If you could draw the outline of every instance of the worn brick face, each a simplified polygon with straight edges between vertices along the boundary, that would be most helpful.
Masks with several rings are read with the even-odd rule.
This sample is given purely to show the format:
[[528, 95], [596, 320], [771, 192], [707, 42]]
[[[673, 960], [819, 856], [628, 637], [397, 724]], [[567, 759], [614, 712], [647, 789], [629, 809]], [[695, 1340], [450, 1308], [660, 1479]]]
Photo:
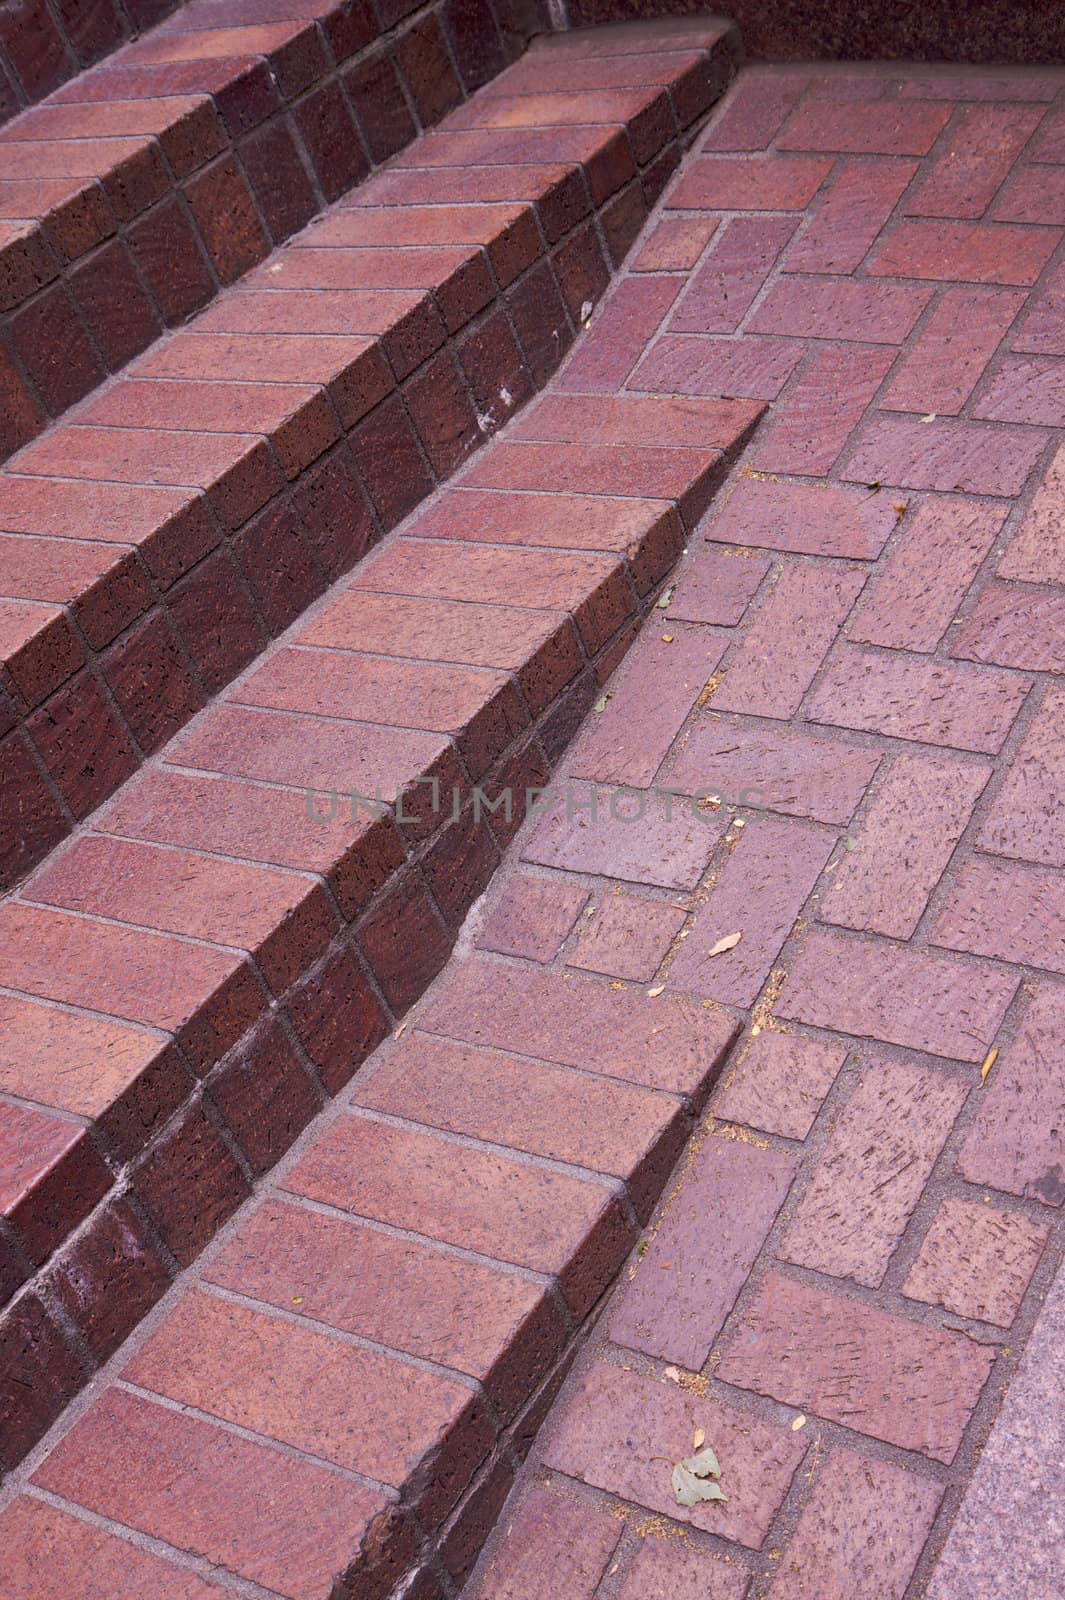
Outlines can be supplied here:
[[715, 1116], [794, 1139], [806, 1138], [826, 1097], [846, 1058], [846, 1049], [840, 1044], [784, 1032], [764, 1030], [749, 1041], [737, 1064], [731, 1069], [725, 1086], [714, 1102]]
[[[1003, 288], [948, 288], [927, 318], [910, 350], [905, 354], [882, 399], [885, 406], [891, 409], [952, 416], [960, 412], [1024, 302], [1023, 292]], [[975, 416], [995, 416], [997, 412], [977, 406]], [[1035, 421], [1048, 420], [1037, 416], [1021, 416], [1007, 420]]]
[[1065, 715], [1065, 694], [1051, 688], [1008, 769], [979, 833], [979, 847], [994, 854], [1019, 858], [1059, 867], [1065, 865], [1065, 737], [1062, 732]]
[[832, 486], [785, 483], [742, 478], [707, 528], [707, 538], [723, 543], [808, 554], [870, 560], [878, 556], [895, 524], [895, 513], [879, 498]]
[[840, 162], [828, 190], [809, 223], [787, 253], [784, 271], [813, 273], [848, 273], [858, 267], [877, 237], [916, 170], [914, 162], [864, 160], [860, 162]]
[[864, 575], [859, 569], [841, 573], [795, 562], [786, 566], [759, 610], [738, 652], [731, 658], [723, 682], [712, 698], [715, 709], [776, 718], [788, 718], [797, 710], [835, 636], [865, 583]]
[[904, 1281], [903, 1292], [911, 1298], [936, 1304], [955, 1314], [1008, 1327], [1014, 1319], [1049, 1236], [1049, 1229], [1022, 1215], [972, 1201], [947, 1198], [941, 1203], [917, 1256]]

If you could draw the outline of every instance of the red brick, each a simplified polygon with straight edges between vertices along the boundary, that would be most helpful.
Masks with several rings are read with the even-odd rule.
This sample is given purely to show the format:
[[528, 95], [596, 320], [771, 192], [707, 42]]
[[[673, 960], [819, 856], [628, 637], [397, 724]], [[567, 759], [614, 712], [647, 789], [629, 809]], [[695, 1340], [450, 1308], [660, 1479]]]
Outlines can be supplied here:
[[400, 150], [414, 137], [416, 129], [397, 78], [394, 65], [388, 55], [383, 54], [356, 61], [343, 75], [343, 81], [354, 105], [373, 160], [378, 163]]
[[974, 416], [1010, 422], [1044, 423], [1058, 428], [1065, 420], [1065, 400], [1060, 373], [1060, 361], [1055, 358], [1029, 359], [1006, 357], [971, 412]]
[[793, 340], [748, 339], [738, 340], [664, 335], [640, 361], [628, 383], [629, 389], [646, 389], [670, 393], [718, 395], [726, 393], [774, 400], [804, 353], [801, 344]]
[[946, 631], [1004, 522], [1004, 511], [972, 501], [939, 499], [921, 504], [894, 549], [870, 593], [846, 629], [851, 640], [897, 649], [932, 651]]
[[901, 223], [877, 249], [868, 269], [873, 275], [1028, 286], [1035, 283], [1058, 242], [1058, 234], [1047, 228], [1030, 228], [1002, 223], [989, 224], [956, 222], [910, 221]]
[[781, 1258], [834, 1277], [846, 1277], [871, 1288], [879, 1286], [970, 1088], [966, 1079], [891, 1062], [874, 1062], [864, 1067], [845, 1109], [835, 1119], [812, 1178], [777, 1250]]
[[731, 1068], [726, 1084], [714, 1103], [714, 1116], [789, 1138], [805, 1140], [846, 1058], [846, 1050], [839, 1044], [777, 1031], [763, 1031], [751, 1039], [738, 1062]]
[[1042, 671], [1061, 672], [1063, 659], [1061, 624], [1063, 597], [1059, 594], [1014, 589], [1005, 585], [990, 585], [980, 596], [958, 631], [952, 654], [976, 660]]
[[821, 920], [901, 939], [912, 937], [931, 894], [946, 867], [991, 774], [991, 767], [905, 753], [894, 759], [846, 852], [839, 862], [820, 910]]
[[748, 326], [751, 332], [821, 339], [862, 340], [873, 343], [900, 345], [910, 333], [929, 300], [932, 291], [915, 285], [883, 284], [866, 280], [826, 280], [788, 275], [777, 279], [751, 318]]
[[10, 1308], [0, 1324], [0, 1417], [4, 1421], [0, 1437], [0, 1465], [6, 1471], [14, 1467], [47, 1431], [84, 1382], [83, 1368], [36, 1292], [28, 1291]]
[[[36, 1482], [101, 1515], [165, 1541], [176, 1549], [205, 1557], [211, 1564], [298, 1600], [314, 1600], [351, 1562], [362, 1540], [374, 1528], [369, 1546], [384, 1550], [385, 1561], [394, 1543], [378, 1520], [386, 1507], [380, 1495], [311, 1462], [280, 1454], [258, 1443], [116, 1389], [108, 1389], [39, 1469]], [[275, 1518], [268, 1529], [259, 1525], [264, 1502], [286, 1507], [285, 1519]], [[151, 1474], [140, 1470], [145, 1459], [153, 1462]]]
[[930, 98], [982, 100], [1044, 100], [1055, 97], [1047, 94], [1051, 83], [1039, 74], [1002, 68], [988, 68], [974, 75], [962, 67], [928, 67], [910, 75], [894, 90], [903, 98]]
[[3, 761], [5, 780], [0, 792], [0, 883], [6, 890], [39, 861], [68, 831], [67, 819], [22, 734], [17, 733], [0, 745], [0, 757]]
[[1065, 1201], [1065, 1183], [1061, 1180], [1065, 1156], [1058, 1112], [1063, 1089], [1060, 1042], [1065, 1028], [1065, 1007], [1060, 992], [1045, 986], [1031, 1004], [1018, 1037], [997, 1065], [980, 1100], [978, 1112], [958, 1160], [958, 1169], [968, 1180], [1059, 1208]]
[[642, 350], [651, 339], [684, 284], [681, 277], [664, 275], [645, 279], [624, 279], [598, 314], [560, 381], [559, 387], [580, 392], [615, 392], [621, 388]]
[[64, 1253], [52, 1274], [51, 1283], [67, 1314], [97, 1360], [106, 1361], [168, 1288], [171, 1275], [159, 1253], [147, 1237], [135, 1212], [122, 1200], [116, 1200], [99, 1214]]
[[770, 561], [764, 557], [744, 556], [711, 548], [696, 551], [686, 564], [670, 599], [668, 610], [671, 619], [732, 626], [740, 621], [770, 567]]
[[815, 1479], [809, 1499], [768, 1592], [772, 1600], [819, 1600], [825, 1593], [857, 1594], [872, 1581], [881, 1600], [901, 1600], [935, 1517], [942, 1494], [940, 1485], [893, 1465], [836, 1448], [829, 1453]]
[[634, 272], [688, 272], [696, 265], [718, 225], [716, 219], [678, 216], [660, 220], [651, 231], [629, 268]]
[[382, 1005], [350, 948], [342, 947], [334, 951], [286, 996], [285, 1009], [299, 1040], [329, 1094], [336, 1094], [389, 1031], [389, 1021]]
[[571, 783], [561, 797], [550, 806], [523, 850], [523, 859], [567, 871], [588, 873], [668, 889], [694, 889], [703, 877], [711, 855], [724, 831], [723, 821], [693, 805], [661, 797], [653, 790], [596, 788], [590, 783]]
[[90, 645], [96, 650], [107, 644], [150, 604], [151, 592], [144, 569], [133, 551], [116, 542], [92, 543], [75, 538], [53, 539], [38, 536], [0, 535], [0, 560], [3, 566], [5, 591], [13, 597], [69, 604]]
[[584, 397], [553, 393], [542, 398], [513, 425], [514, 438], [569, 443], [577, 437], [590, 444], [657, 447], [712, 446], [727, 449], [755, 424], [764, 408], [744, 401], [732, 399], [713, 401], [672, 396], [638, 397], [630, 395]]
[[[124, 1369], [126, 1379], [171, 1399], [401, 1489], [427, 1456], [433, 1457], [435, 1471], [419, 1508], [430, 1525], [449, 1509], [491, 1443], [491, 1430], [481, 1404], [466, 1386], [379, 1352], [360, 1348], [313, 1329], [200, 1293], [189, 1294], [180, 1302]], [[347, 1421], [350, 1406], [357, 1410], [360, 1425], [354, 1430]]]
[[104, 371], [74, 306], [65, 283], [59, 283], [46, 290], [17, 313], [12, 319], [11, 338], [14, 349], [49, 414], [57, 415], [86, 394], [103, 379]]
[[[767, 818], [751, 822], [721, 870], [705, 904], [697, 912], [692, 931], [671, 966], [669, 980], [674, 987], [700, 992], [728, 1004], [743, 1006], [752, 1004], [812, 890], [830, 854], [833, 841], [826, 831], [798, 822]], [[710, 958], [709, 951], [722, 937], [740, 931], [742, 940], [730, 950]]]
[[879, 764], [879, 753], [760, 725], [747, 727], [733, 719], [710, 715], [697, 722], [683, 748], [671, 758], [662, 777], [685, 792], [718, 792], [730, 803], [828, 822], [847, 823]]
[[506, 297], [510, 318], [527, 367], [537, 387], [545, 384], [556, 368], [572, 342], [570, 326], [551, 262], [539, 261], [520, 282], [511, 287]]
[[762, 150], [768, 148], [777, 132], [802, 95], [807, 80], [789, 73], [786, 77], [748, 67], [741, 78], [734, 81], [699, 146], [700, 151], [733, 151]]
[[545, 962], [551, 962], [571, 930], [588, 897], [586, 889], [549, 879], [540, 879], [519, 872], [509, 879], [476, 940], [478, 948]]
[[399, 38], [394, 48], [394, 57], [422, 126], [426, 127], [440, 120], [446, 111], [462, 99], [462, 91], [455, 74], [440, 25], [434, 13], [429, 13]]
[[795, 223], [785, 218], [741, 217], [728, 223], [718, 234], [698, 271], [691, 277], [683, 300], [670, 319], [670, 332], [726, 333], [735, 331], [758, 294], [795, 230]]
[[762, 605], [738, 652], [731, 659], [722, 684], [713, 697], [716, 709], [785, 718], [795, 713], [865, 581], [862, 571], [831, 572], [808, 565], [793, 564], [785, 568]]
[[1007, 771], [978, 835], [979, 847], [997, 855], [1019, 858], [1058, 867], [1065, 865], [1065, 739], [1062, 734], [1065, 699], [1060, 690], [1050, 689], [1025, 738]]
[[1062, 543], [1060, 507], [1065, 488], [1065, 451], [1059, 449], [1052, 460], [1044, 478], [1036, 490], [998, 568], [999, 577], [1041, 583], [1060, 583], [1065, 573], [1065, 548]]
[[[890, 409], [956, 415], [963, 407], [1022, 304], [1022, 294], [1010, 290], [950, 288], [945, 292], [898, 370], [882, 400]], [[1022, 416], [1014, 420], [1031, 421], [1045, 420], [1035, 416]], [[991, 414], [977, 408], [975, 415]]]
[[386, 1001], [396, 1014], [402, 1014], [417, 1000], [446, 963], [451, 948], [452, 936], [442, 923], [440, 912], [430, 898], [423, 881], [417, 874], [409, 874], [391, 885], [360, 925], [358, 932], [359, 944]]
[[[949, 148], [932, 163], [905, 207], [909, 215], [974, 219], [982, 217], [1044, 113], [1039, 106], [979, 106], [965, 108], [949, 137]], [[1038, 221], [1051, 220], [1043, 215]]]
[[631, 980], [648, 982], [657, 970], [686, 918], [686, 910], [681, 906], [664, 904], [626, 895], [615, 894], [603, 897], [587, 921], [582, 920], [581, 931], [568, 963], [581, 969]]
[[186, 189], [189, 205], [214, 268], [223, 283], [232, 283], [268, 253], [269, 245], [260, 223], [245, 179], [232, 155], [226, 155], [213, 165], [189, 180]]
[[536, 1600], [538, 1593], [566, 1593], [570, 1600], [591, 1600], [624, 1528], [621, 1522], [605, 1510], [598, 1510], [583, 1502], [573, 1502], [534, 1484], [513, 1514], [508, 1513], [502, 1536], [484, 1570], [484, 1594], [499, 1600]]
[[830, 470], [850, 435], [869, 407], [892, 362], [891, 351], [877, 348], [849, 349], [815, 349], [809, 363], [789, 395], [787, 406], [768, 428], [760, 432], [748, 459], [760, 471], [824, 475]]
[[[161, 1038], [100, 1018], [80, 1015], [12, 996], [3, 1002], [3, 1019], [6, 1026], [6, 1048], [0, 1057], [0, 1085], [10, 1093], [93, 1120], [123, 1154], [140, 1145], [146, 1130], [165, 1119], [189, 1090], [188, 1075]], [[17, 939], [23, 926], [45, 938], [55, 925], [41, 922], [31, 908], [10, 918], [10, 936]], [[33, 986], [33, 968], [20, 962], [16, 952], [16, 967], [25, 989]]]
[[764, 1281], [727, 1347], [717, 1374], [727, 1381], [794, 1405], [860, 1432], [949, 1464], [955, 1456], [966, 1425], [995, 1360], [995, 1351], [962, 1335], [929, 1327], [773, 1274]]
[[707, 536], [715, 542], [862, 560], [875, 560], [898, 519], [887, 499], [834, 486], [784, 483], [741, 477], [707, 529]]
[[192, 1105], [135, 1170], [132, 1186], [166, 1245], [182, 1265], [188, 1265], [249, 1193], [247, 1180], [225, 1141], [200, 1105]]
[[1035, 296], [1032, 309], [1021, 323], [1020, 330], [1011, 340], [1011, 349], [1044, 355], [1065, 353], [1065, 271], [1059, 266], [1050, 271], [1040, 292]]
[[583, 1315], [611, 1280], [632, 1240], [610, 1189], [426, 1134], [355, 1116], [333, 1125], [286, 1177], [286, 1188], [326, 1204], [539, 1271], [558, 1275], [574, 1314]]
[[652, 1537], [643, 1539], [638, 1545], [619, 1593], [619, 1600], [742, 1600], [748, 1590], [749, 1576], [738, 1567], [700, 1551], [686, 1549], [681, 1542], [660, 1543]]
[[669, 643], [651, 632], [627, 664], [624, 676], [614, 690], [615, 696], [588, 731], [569, 767], [574, 775], [641, 788], [647, 788], [721, 658], [727, 642], [722, 635], [692, 628], [679, 631]]
[[1065, 224], [1065, 175], [1059, 170], [1034, 165], [1019, 167], [994, 206], [994, 220], [1030, 224]]
[[[966, 863], [953, 884], [947, 903], [931, 934], [936, 944], [1057, 971], [1065, 971], [1064, 954], [1065, 910], [1059, 903], [1057, 871], [978, 857]], [[995, 906], [995, 917], [988, 917], [988, 907]]]
[[849, 273], [858, 267], [884, 226], [918, 167], [910, 161], [865, 161], [839, 162], [834, 182], [787, 255], [783, 270], [787, 272], [826, 273]]
[[235, 559], [270, 635], [278, 634], [301, 613], [326, 587], [325, 574], [312, 548], [311, 539], [292, 503], [278, 496], [261, 514], [247, 522], [234, 541]]
[[736, 1030], [730, 1018], [715, 1008], [690, 1009], [684, 1002], [668, 999], [656, 1004], [640, 993], [618, 991], [609, 986], [549, 972], [475, 960], [458, 967], [419, 1015], [418, 1025], [425, 1030], [471, 1043], [541, 1058], [652, 1088], [703, 1099]]
[[982, 1062], [1018, 986], [1018, 976], [979, 963], [885, 945], [875, 940], [846, 939], [816, 932], [809, 934], [793, 961], [777, 1008], [781, 1017], [969, 1062]]
[[[687, 1393], [675, 1384], [601, 1362], [589, 1368], [571, 1394], [559, 1426], [544, 1452], [545, 1465], [620, 1497], [753, 1549], [759, 1549], [804, 1453], [804, 1445], [779, 1424], [767, 1422], [719, 1402]], [[723, 1462], [722, 1487], [728, 1501], [679, 1509], [671, 1490], [669, 1461], [690, 1452], [694, 1429], [701, 1426]], [[652, 1459], [659, 1454], [667, 1457], [665, 1463]]]
[[103, 1011], [176, 1031], [197, 1063], [209, 1064], [238, 1038], [263, 1004], [246, 962], [232, 954], [193, 946], [151, 933], [137, 932], [36, 907], [8, 904], [0, 914], [4, 930], [3, 981], [11, 987], [67, 1003]]
[[135, 274], [129, 253], [122, 244], [113, 241], [69, 276], [68, 280], [76, 302], [109, 370], [116, 370], [149, 345], [159, 333], [158, 319]]
[[763, 160], [736, 157], [701, 157], [691, 162], [669, 196], [669, 207], [676, 209], [726, 210], [805, 210], [832, 167], [831, 161], [821, 159], [772, 156]]
[[27, 706], [34, 707], [57, 689], [81, 666], [84, 659], [82, 648], [65, 613], [60, 607], [15, 600], [0, 600], [0, 657], [10, 682]]
[[798, 1157], [786, 1151], [763, 1149], [723, 1137], [709, 1137], [688, 1166], [660, 1224], [612, 1318], [609, 1331], [612, 1341], [697, 1372], [703, 1367], [718, 1334], [729, 1315], [788, 1191], [798, 1166]]
[[833, 103], [828, 101], [808, 102], [796, 111], [776, 140], [777, 148], [867, 154], [924, 156], [928, 154], [951, 115], [951, 108], [932, 104], [905, 105], [872, 100], [863, 102]]
[[625, 257], [639, 235], [648, 215], [648, 207], [641, 183], [637, 179], [609, 201], [600, 211], [599, 221], [606, 242], [608, 258], [615, 269], [620, 269]]
[[13, 361], [7, 349], [0, 345], [0, 397], [3, 403], [3, 414], [0, 423], [0, 452], [5, 457], [29, 441], [41, 428], [42, 422], [37, 403], [30, 394], [25, 381]]
[[1028, 691], [1030, 680], [1003, 673], [980, 672], [979, 668], [937, 660], [882, 656], [872, 652], [853, 649], [836, 654], [815, 692], [809, 715], [812, 720], [928, 743], [994, 754], [1000, 749]]
[[339, 82], [325, 84], [293, 108], [293, 117], [301, 135], [320, 188], [327, 201], [335, 201], [368, 174], [369, 166], [347, 101]]
[[903, 1292], [909, 1297], [935, 1304], [955, 1314], [1008, 1327], [1013, 1322], [1049, 1236], [1049, 1230], [1023, 1215], [970, 1201], [947, 1198], [942, 1202], [917, 1256], [904, 1281]]
[[630, 1185], [639, 1211], [647, 1215], [685, 1133], [677, 1100], [633, 1087], [449, 1041], [416, 1034], [376, 1067], [371, 1078], [356, 1089], [355, 1102], [378, 1112], [620, 1178]]
[[321, 1106], [321, 1093], [305, 1073], [280, 1025], [273, 1020], [240, 1045], [235, 1053], [226, 1060], [210, 1080], [211, 1096], [252, 1169], [258, 1175], [268, 1170], [283, 1155]]
[[[32, 1264], [41, 1263], [90, 1212], [111, 1185], [111, 1176], [84, 1128], [43, 1115], [27, 1107], [0, 1103], [0, 1214], [11, 1226], [19, 1244]], [[3, 1073], [5, 1080], [14, 1076], [9, 1069]], [[5, 1010], [15, 1002], [4, 1000]]]
[[194, 1573], [150, 1554], [127, 1541], [35, 1498], [21, 1496], [0, 1519], [0, 1534], [9, 1553], [6, 1577], [11, 1587], [11, 1600], [33, 1600], [45, 1584], [73, 1589], [86, 1600], [103, 1600], [120, 1593], [128, 1600], [147, 1600], [164, 1592], [172, 1600], [221, 1600], [226, 1591], [201, 1579]]

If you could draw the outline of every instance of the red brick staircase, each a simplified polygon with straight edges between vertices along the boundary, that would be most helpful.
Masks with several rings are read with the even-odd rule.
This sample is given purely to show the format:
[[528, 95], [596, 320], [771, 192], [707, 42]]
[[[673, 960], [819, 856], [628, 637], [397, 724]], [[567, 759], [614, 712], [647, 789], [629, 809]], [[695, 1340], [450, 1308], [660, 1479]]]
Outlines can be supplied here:
[[[202, 0], [8, 126], [0, 143], [39, 153], [40, 219], [7, 247], [16, 266], [47, 240], [50, 279], [12, 273], [11, 328], [34, 312], [47, 358], [70, 370], [49, 295], [87, 326], [75, 261], [54, 255], [60, 218], [114, 213], [120, 186], [156, 172], [111, 236], [90, 236], [117, 331], [137, 320], [122, 274], [150, 284], [133, 240], [140, 215], [177, 217], [209, 268], [201, 296], [163, 307], [51, 408], [95, 391], [15, 453], [0, 479], [0, 632], [3, 639], [0, 978], [0, 1469], [12, 1469], [253, 1191], [257, 1202], [212, 1260], [219, 1293], [184, 1292], [120, 1384], [103, 1392], [53, 1461], [66, 1495], [151, 1536], [143, 1550], [35, 1500], [20, 1500], [3, 1519], [31, 1574], [38, 1559], [102, 1594], [216, 1594], [215, 1566], [253, 1593], [365, 1595], [435, 1593], [427, 1555], [461, 1582], [583, 1321], [632, 1245], [718, 1071], [735, 1025], [715, 1008], [661, 1029], [607, 985], [522, 993], [488, 964], [444, 993], [352, 1104], [322, 1112], [435, 977], [530, 802], [624, 650], [762, 405], [557, 391], [532, 406], [468, 466], [466, 460], [550, 379], [732, 69], [734, 35], [714, 18], [549, 37], [425, 134], [392, 121], [370, 153], [404, 152], [263, 262], [268, 248], [365, 175], [370, 159], [328, 168], [342, 148], [329, 106], [361, 120], [406, 105], [380, 89], [398, 67], [424, 127], [449, 105], [491, 69], [450, 38], [445, 89], [431, 53], [442, 22], [431, 6], [364, 39], [358, 7], [244, 6], [230, 28], [214, 0]], [[578, 1102], [541, 1035], [546, 1010], [580, 1064], [591, 1018], [617, 1043], [617, 1056]], [[441, 1121], [431, 1104], [443, 1081], [475, 1119], [510, 1101], [516, 1072], [531, 1108], [517, 1135]], [[222, 1374], [244, 1391], [219, 1409], [205, 1391]], [[585, 1136], [542, 1132], [564, 1105]], [[264, 1530], [262, 1501], [301, 1507]], [[266, 1177], [319, 1113], [295, 1163]], [[164, 243], [159, 259], [182, 280], [181, 250]], [[61, 204], [52, 170], [78, 165]], [[467, 1130], [501, 1145], [496, 1155], [462, 1142]], [[344, 1186], [355, 1169], [368, 1184], [356, 1202]], [[211, 300], [188, 328], [159, 330]]]

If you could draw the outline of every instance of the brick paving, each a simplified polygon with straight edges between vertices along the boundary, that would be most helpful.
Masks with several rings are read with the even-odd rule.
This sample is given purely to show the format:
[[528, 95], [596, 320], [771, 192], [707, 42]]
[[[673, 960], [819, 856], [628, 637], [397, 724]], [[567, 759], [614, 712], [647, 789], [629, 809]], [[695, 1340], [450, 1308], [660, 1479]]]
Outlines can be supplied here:
[[[0, 1283], [13, 1298], [6, 1466], [0, 1595], [29, 1600], [46, 1584], [125, 1594], [417, 1597], [771, 1600], [992, 1600], [988, 1563], [1010, 1564], [1010, 1592], [1036, 1600], [1060, 1588], [1057, 1552], [1025, 1532], [1061, 1510], [1031, 1458], [1055, 1449], [1062, 1220], [1062, 895], [1058, 510], [1062, 489], [1053, 359], [1065, 345], [1061, 223], [1033, 216], [1032, 187], [1062, 159], [1058, 75], [969, 71], [909, 78], [898, 67], [811, 78], [810, 69], [745, 71], [676, 177], [620, 282], [545, 398], [357, 569], [2, 908], [4, 1009], [53, 1097], [95, 1129], [12, 1104], [15, 1166], [0, 1243]], [[681, 100], [700, 23], [676, 22], [652, 51], [640, 29], [567, 40], [542, 80], [533, 47], [507, 91], [472, 99], [436, 134], [470, 163], [481, 144], [625, 114], [632, 150], [651, 160], [661, 128], [617, 61], [668, 54]], [[546, 787], [535, 816], [441, 828], [415, 803], [411, 856], [381, 827], [336, 844], [248, 797], [331, 785], [338, 766], [392, 801], [410, 775]], [[707, 1442], [719, 1455], [726, 1501], [679, 1507], [669, 1465]], [[128, 1192], [106, 1195], [115, 1155], [138, 1154]], [[568, 188], [554, 172], [537, 189], [564, 219]], [[984, 1529], [1009, 1497], [1009, 1549]], [[212, 338], [243, 338], [219, 297]], [[72, 1228], [49, 1273], [20, 1286]]]

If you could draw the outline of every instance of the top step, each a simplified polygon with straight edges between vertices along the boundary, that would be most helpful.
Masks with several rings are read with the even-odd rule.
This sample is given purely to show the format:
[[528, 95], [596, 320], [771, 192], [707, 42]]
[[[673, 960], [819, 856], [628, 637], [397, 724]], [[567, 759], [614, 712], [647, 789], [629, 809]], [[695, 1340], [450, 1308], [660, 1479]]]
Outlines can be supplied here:
[[456, 10], [448, 0], [410, 6], [399, 0], [340, 0], [194, 0], [176, 15], [0, 128], [0, 460], [170, 328], [184, 321], [319, 212], [502, 69], [524, 46], [526, 36], [501, 28], [490, 0]]

